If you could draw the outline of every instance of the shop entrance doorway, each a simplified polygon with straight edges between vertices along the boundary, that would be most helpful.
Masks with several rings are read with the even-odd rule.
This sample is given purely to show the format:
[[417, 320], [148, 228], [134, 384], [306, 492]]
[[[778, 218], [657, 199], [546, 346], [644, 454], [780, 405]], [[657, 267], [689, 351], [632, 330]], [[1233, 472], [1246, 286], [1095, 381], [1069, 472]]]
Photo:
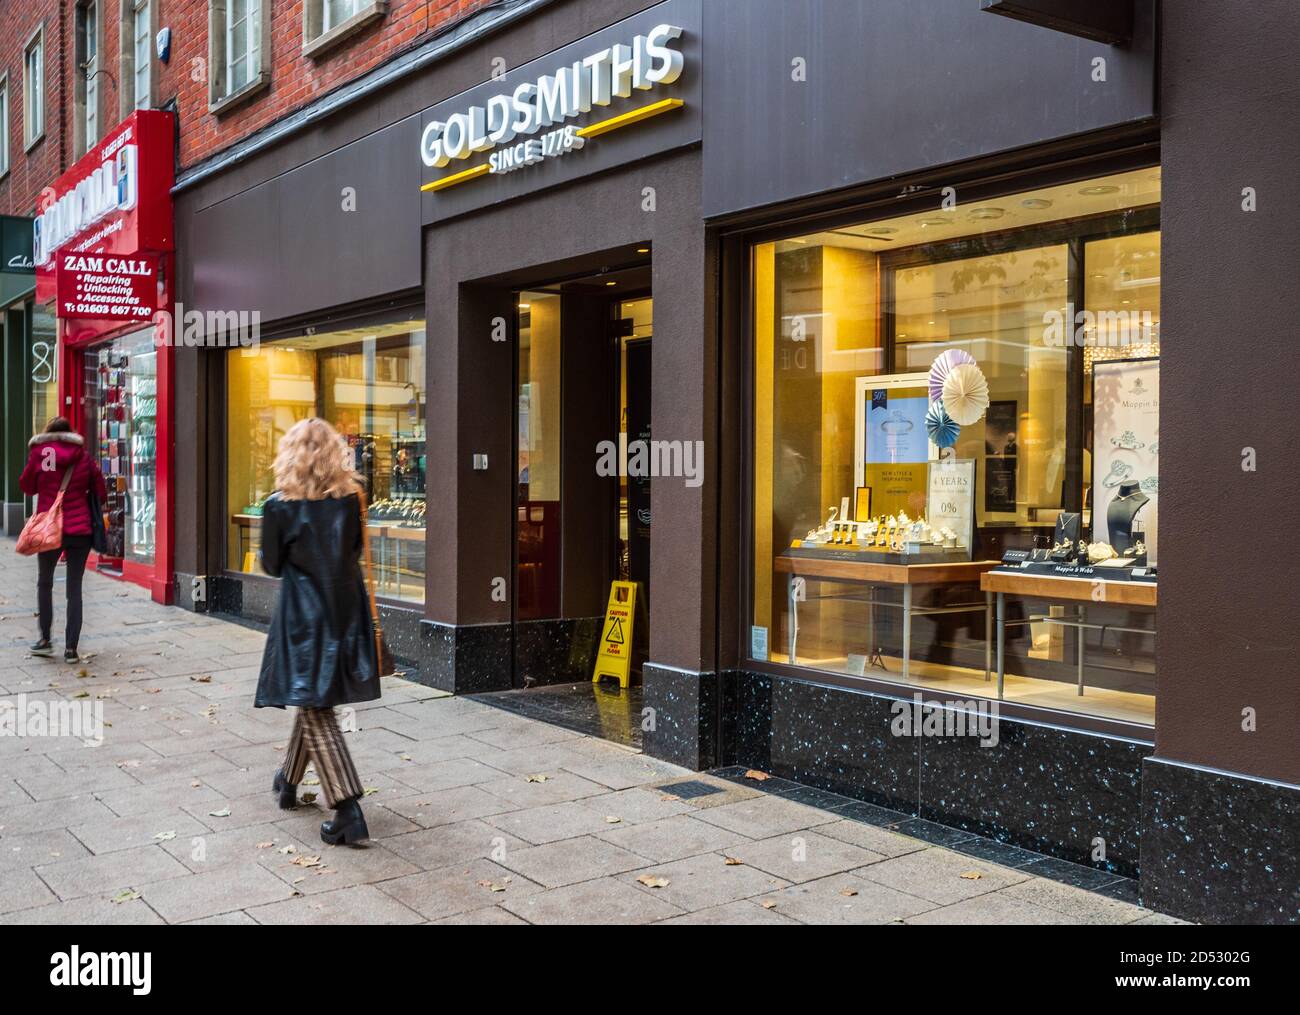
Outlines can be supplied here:
[[[515, 395], [516, 492], [515, 496], [512, 693], [520, 706], [555, 713], [541, 716], [615, 740], [634, 742], [639, 736], [639, 672], [647, 650], [651, 531], [650, 480], [627, 468], [629, 445], [650, 438], [651, 349], [654, 336], [649, 264], [518, 290]], [[632, 633], [632, 687], [622, 691], [616, 683], [591, 683], [612, 582], [636, 582], [638, 606]]]

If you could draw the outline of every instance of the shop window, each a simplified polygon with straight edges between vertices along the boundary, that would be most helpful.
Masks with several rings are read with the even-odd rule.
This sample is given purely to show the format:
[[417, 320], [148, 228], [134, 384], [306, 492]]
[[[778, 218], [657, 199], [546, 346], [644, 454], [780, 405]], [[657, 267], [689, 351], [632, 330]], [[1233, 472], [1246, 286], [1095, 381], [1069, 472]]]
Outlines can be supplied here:
[[303, 54], [309, 56], [319, 56], [383, 17], [388, 7], [386, 0], [305, 0], [303, 7]]
[[263, 40], [270, 37], [270, 0], [209, 0], [209, 110], [215, 113], [221, 113], [261, 92], [270, 82], [270, 72], [263, 51]]
[[84, 351], [84, 400], [88, 446], [96, 449], [108, 492], [105, 508], [109, 549], [100, 565], [115, 568], [123, 561], [149, 565], [154, 563], [157, 520], [157, 355], [152, 332], [146, 329], [93, 346]]
[[58, 365], [56, 320], [54, 315], [34, 306], [31, 313], [30, 354], [29, 358], [32, 396], [30, 430], [32, 434], [42, 431], [50, 419], [61, 414], [58, 397]]
[[316, 415], [329, 421], [344, 435], [354, 466], [366, 483], [375, 580], [380, 597], [423, 602], [425, 566], [426, 443], [425, 430], [425, 336], [423, 322], [406, 322], [387, 326], [309, 335], [263, 344], [255, 350], [234, 352], [228, 357], [227, 476], [227, 568], [233, 572], [259, 574], [260, 518], [264, 502], [274, 492], [273, 463], [280, 439], [296, 421]]
[[43, 26], [33, 33], [24, 50], [24, 75], [23, 80], [24, 102], [24, 149], [30, 149], [43, 137], [45, 128], [45, 96], [44, 39]]
[[[996, 697], [1040, 707], [1150, 725], [1154, 716], [1154, 598], [1158, 432], [1159, 277], [1159, 169], [1146, 169], [866, 223], [852, 223], [753, 247], [753, 610], [747, 645], [752, 660], [833, 673], [837, 682], [885, 681], [969, 697]], [[1148, 591], [1087, 602], [1006, 593], [1002, 691], [989, 638], [997, 633], [982, 573], [1007, 556], [1047, 557], [1075, 529], [1071, 549], [1079, 582], [1103, 574], [1109, 591], [1141, 578]], [[935, 361], [951, 369], [970, 362], [985, 387], [971, 394], [952, 386], [952, 400], [967, 412], [951, 434], [935, 430], [931, 386]], [[958, 564], [941, 572], [878, 570], [865, 565]]]

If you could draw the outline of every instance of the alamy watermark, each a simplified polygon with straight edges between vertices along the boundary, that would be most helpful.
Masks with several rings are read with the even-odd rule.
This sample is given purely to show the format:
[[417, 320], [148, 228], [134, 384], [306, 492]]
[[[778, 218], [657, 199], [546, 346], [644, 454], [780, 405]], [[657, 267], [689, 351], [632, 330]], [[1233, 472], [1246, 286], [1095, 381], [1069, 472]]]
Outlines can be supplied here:
[[155, 348], [172, 347], [238, 348], [250, 355], [260, 347], [260, 311], [236, 310], [188, 310], [178, 301], [173, 312], [163, 309], [156, 311], [153, 317], [154, 327], [153, 343]]
[[0, 736], [29, 737], [73, 737], [98, 745], [104, 742], [103, 702], [99, 700], [58, 700], [30, 699], [24, 694], [18, 694], [15, 700], [0, 701]]
[[1068, 303], [1065, 311], [1051, 310], [1043, 314], [1044, 329], [1043, 334], [1044, 344], [1049, 347], [1095, 347], [1120, 348], [1150, 344], [1159, 338], [1159, 327], [1150, 310], [1076, 310], [1074, 303]]
[[911, 701], [897, 700], [891, 706], [892, 717], [890, 725], [891, 733], [897, 737], [945, 737], [968, 736], [979, 738], [981, 747], [996, 747], [999, 741], [999, 708], [996, 700], [976, 699], [939, 702], [925, 702], [921, 694], [916, 692]]
[[660, 478], [683, 478], [687, 487], [697, 488], [703, 485], [704, 465], [704, 444], [703, 440], [691, 441], [637, 440], [628, 442], [626, 434], [620, 434], [618, 441], [602, 441], [597, 446], [596, 472], [598, 476], [607, 478], [624, 477], [635, 479]]

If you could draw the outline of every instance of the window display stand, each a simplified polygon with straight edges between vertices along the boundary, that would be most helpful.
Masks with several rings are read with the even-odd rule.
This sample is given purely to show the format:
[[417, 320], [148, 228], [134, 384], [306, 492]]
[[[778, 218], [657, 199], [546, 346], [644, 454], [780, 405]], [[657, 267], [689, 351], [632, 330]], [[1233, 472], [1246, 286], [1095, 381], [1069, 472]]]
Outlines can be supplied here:
[[[914, 605], [913, 590], [917, 587], [975, 583], [991, 569], [999, 565], [997, 561], [967, 561], [939, 564], [886, 564], [805, 558], [782, 555], [775, 559], [775, 571], [788, 574], [789, 633], [788, 638], [789, 663], [795, 665], [798, 633], [798, 602], [805, 598], [806, 580], [832, 581], [866, 587], [866, 597], [857, 594], [835, 593], [813, 597], [817, 600], [858, 601], [868, 603], [868, 638], [869, 656], [874, 663], [878, 656], [874, 643], [875, 609], [877, 605], [901, 610], [903, 623], [902, 640], [902, 679], [907, 680], [910, 676], [912, 618], [920, 616], [981, 612], [985, 613], [985, 681], [991, 680], [993, 604], [992, 593], [986, 593], [984, 602], [931, 607]], [[877, 586], [902, 587], [902, 603], [879, 601], [875, 595]]]
[[[1156, 628], [1136, 628], [1088, 622], [1086, 603], [1108, 606], [1121, 606], [1155, 610], [1157, 603], [1157, 588], [1155, 584], [1095, 579], [1018, 574], [990, 570], [981, 576], [981, 589], [988, 595], [996, 595], [996, 667], [999, 699], [1003, 698], [1005, 675], [1005, 633], [1007, 627], [1038, 623], [1074, 628], [1078, 636], [1076, 655], [1077, 694], [1083, 696], [1085, 656], [1084, 630], [1096, 630], [1156, 636]], [[1005, 598], [1007, 594], [1042, 600], [1078, 603], [1075, 614], [1071, 616], [1032, 615], [1022, 620], [1008, 621], [1005, 616]], [[1096, 598], [1097, 585], [1103, 586], [1104, 598]]]

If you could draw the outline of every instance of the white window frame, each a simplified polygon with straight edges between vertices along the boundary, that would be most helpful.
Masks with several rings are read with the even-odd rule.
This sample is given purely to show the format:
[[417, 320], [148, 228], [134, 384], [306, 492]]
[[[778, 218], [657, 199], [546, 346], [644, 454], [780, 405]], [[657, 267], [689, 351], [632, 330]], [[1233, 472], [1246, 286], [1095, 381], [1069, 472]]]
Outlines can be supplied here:
[[[44, 26], [42, 22], [29, 37], [23, 49], [23, 133], [25, 150], [31, 150], [45, 135], [45, 67]], [[34, 52], [37, 56], [37, 68], [33, 75], [32, 58]]]
[[305, 57], [318, 58], [368, 26], [384, 17], [389, 6], [387, 0], [343, 0], [347, 7], [343, 17], [336, 22], [332, 18], [330, 0], [303, 0], [303, 39], [302, 52]]
[[9, 108], [9, 89], [8, 72], [0, 73], [0, 179], [8, 174], [10, 166], [10, 152], [9, 133], [10, 129]]
[[152, 70], [153, 66], [153, 32], [152, 28], [153, 0], [136, 0], [131, 8], [131, 28], [133, 109], [146, 109], [151, 107], [153, 98]]
[[[244, 18], [237, 23], [231, 23], [232, 0], [209, 0], [209, 111], [218, 115], [250, 98], [270, 84], [270, 69], [267, 48], [271, 43], [271, 0], [247, 0]], [[237, 87], [233, 86], [235, 69], [242, 64], [247, 68], [247, 79]], [[235, 58], [236, 44], [242, 47], [239, 56]]]
[[79, 112], [80, 122], [80, 150], [83, 154], [96, 144], [101, 134], [102, 119], [99, 99], [98, 74], [100, 67], [100, 52], [99, 7], [98, 0], [86, 0], [75, 7], [76, 57], [86, 54], [84, 62], [77, 62], [76, 71], [79, 76], [82, 93]]

